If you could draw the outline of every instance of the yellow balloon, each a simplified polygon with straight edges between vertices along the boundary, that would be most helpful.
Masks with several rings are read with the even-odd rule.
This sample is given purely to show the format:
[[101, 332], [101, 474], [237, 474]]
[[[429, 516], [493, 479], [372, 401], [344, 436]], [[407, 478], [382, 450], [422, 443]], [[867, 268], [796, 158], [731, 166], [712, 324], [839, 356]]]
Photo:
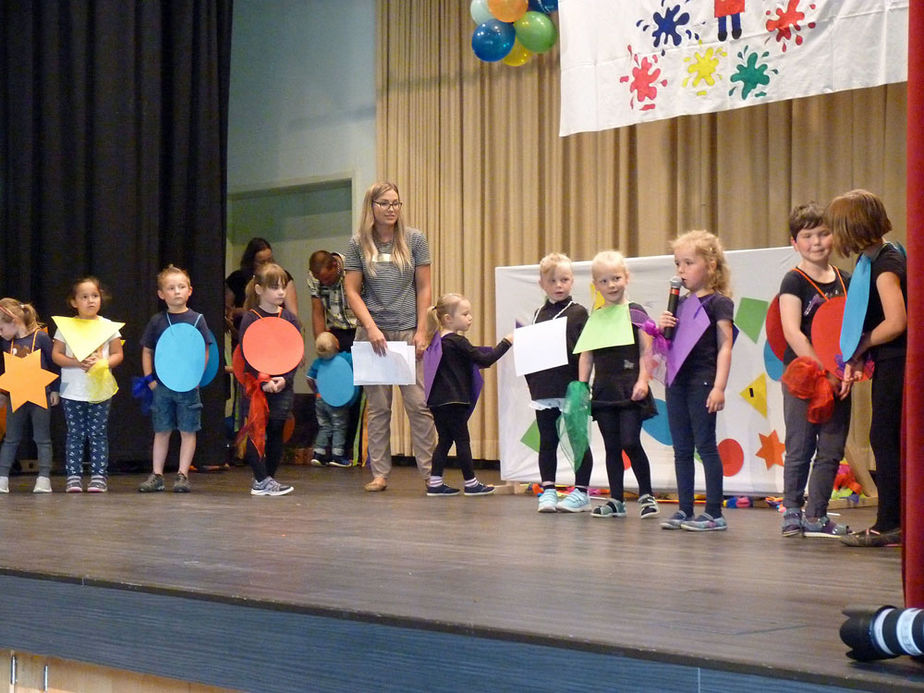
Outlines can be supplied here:
[[508, 55], [502, 59], [503, 63], [510, 66], [516, 67], [524, 65], [533, 55], [533, 53], [527, 49], [516, 39], [513, 47]]

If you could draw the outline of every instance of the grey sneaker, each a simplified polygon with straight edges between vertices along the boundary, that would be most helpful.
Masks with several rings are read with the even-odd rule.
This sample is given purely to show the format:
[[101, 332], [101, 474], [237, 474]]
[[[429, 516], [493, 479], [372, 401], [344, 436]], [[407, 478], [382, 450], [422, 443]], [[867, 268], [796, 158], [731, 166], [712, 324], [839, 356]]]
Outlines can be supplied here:
[[44, 493], [52, 493], [53, 491], [50, 481], [50, 478], [46, 476], [38, 476], [33, 489], [33, 493], [37, 494]]
[[678, 510], [670, 517], [660, 522], [661, 529], [672, 530], [680, 529], [682, 523], [688, 519], [686, 513]]
[[8, 476], [0, 476], [0, 493], [6, 494], [9, 493], [9, 480]]
[[81, 477], [78, 475], [72, 475], [67, 477], [65, 491], [67, 493], [82, 493], [83, 491]]
[[268, 476], [260, 482], [253, 481], [250, 493], [255, 496], [279, 496], [291, 493], [294, 489], [292, 486], [282, 485], [270, 476]]
[[172, 489], [174, 493], [189, 493], [191, 490], [191, 486], [187, 476], [182, 473], [177, 473]]
[[801, 510], [787, 510], [783, 516], [781, 526], [781, 533], [783, 537], [800, 536], [803, 532], [803, 523]]
[[87, 492], [92, 493], [104, 493], [108, 492], [108, 486], [107, 477], [100, 475], [92, 475], [90, 481], [87, 486]]
[[139, 485], [138, 491], [142, 493], [161, 492], [165, 490], [165, 486], [164, 479], [162, 474], [156, 474], [152, 473], [145, 482]]
[[622, 501], [611, 499], [602, 505], [593, 509], [592, 513], [592, 517], [601, 518], [620, 518], [626, 516], [626, 512], [625, 503]]
[[814, 537], [838, 539], [848, 534], [849, 528], [845, 525], [837, 524], [826, 516], [822, 516], [813, 522], [806, 517], [802, 526], [804, 537]]
[[644, 494], [638, 498], [639, 511], [641, 519], [653, 518], [660, 515], [660, 510], [657, 502], [653, 495], [649, 494]]
[[727, 522], [723, 516], [715, 517], [707, 513], [703, 513], [696, 518], [681, 522], [681, 529], [689, 531], [705, 532], [706, 531], [725, 531], [727, 528]]

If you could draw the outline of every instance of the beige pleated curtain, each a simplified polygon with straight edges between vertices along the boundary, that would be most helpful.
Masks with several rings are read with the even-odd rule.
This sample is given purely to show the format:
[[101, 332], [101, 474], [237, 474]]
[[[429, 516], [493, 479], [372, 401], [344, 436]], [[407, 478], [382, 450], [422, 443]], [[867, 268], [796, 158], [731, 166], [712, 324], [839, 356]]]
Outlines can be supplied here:
[[[465, 0], [377, 0], [377, 169], [379, 178], [396, 182], [402, 194], [406, 222], [427, 234], [433, 256], [434, 301], [441, 292], [461, 292], [471, 299], [476, 321], [468, 336], [474, 344], [493, 344], [500, 336], [494, 330], [494, 267], [536, 263], [546, 252], [562, 251], [575, 260], [589, 260], [597, 251], [616, 247], [628, 256], [666, 254], [669, 239], [690, 228], [705, 228], [719, 235], [727, 249], [773, 247], [788, 244], [787, 217], [792, 205], [812, 199], [825, 202], [838, 193], [861, 186], [883, 196], [899, 240], [905, 238], [905, 159], [906, 87], [905, 83], [764, 105], [715, 114], [684, 117], [596, 133], [559, 138], [559, 59], [557, 47], [519, 68], [480, 62], [471, 51], [472, 20]], [[498, 459], [497, 384], [492, 371], [486, 371], [486, 389], [470, 423], [474, 457]], [[394, 454], [412, 454], [406, 419], [397, 405], [391, 443]], [[674, 269], [665, 264], [665, 284]]]

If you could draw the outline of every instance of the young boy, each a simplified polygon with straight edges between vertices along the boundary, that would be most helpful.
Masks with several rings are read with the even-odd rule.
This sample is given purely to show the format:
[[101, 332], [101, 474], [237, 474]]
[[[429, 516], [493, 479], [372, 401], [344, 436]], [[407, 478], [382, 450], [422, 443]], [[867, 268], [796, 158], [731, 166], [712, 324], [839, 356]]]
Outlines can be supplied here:
[[587, 310], [571, 298], [573, 275], [570, 258], [560, 253], [551, 253], [541, 260], [539, 266], [540, 275], [539, 284], [548, 298], [534, 314], [534, 323], [557, 319], [566, 319], [566, 351], [569, 361], [564, 365], [525, 375], [531, 398], [531, 405], [535, 410], [540, 439], [539, 466], [542, 491], [539, 497], [538, 513], [569, 512], [590, 512], [591, 505], [587, 491], [592, 469], [592, 457], [589, 449], [576, 473], [575, 488], [566, 498], [558, 502], [555, 486], [558, 440], [557, 421], [569, 383], [578, 379], [578, 356], [573, 350], [588, 318]]
[[[319, 391], [315, 400], [315, 408], [318, 430], [314, 445], [314, 454], [311, 464], [317, 466], [351, 467], [352, 462], [345, 449], [350, 410], [352, 400], [339, 406], [330, 405], [322, 396]], [[351, 354], [339, 351], [339, 342], [331, 332], [322, 332], [317, 338], [315, 343], [318, 356], [311, 365], [306, 376], [310, 386], [317, 392], [316, 380], [322, 363], [337, 358], [343, 358], [349, 365], [352, 372], [352, 361]], [[331, 447], [331, 454], [327, 454], [329, 443]]]
[[[816, 424], [808, 421], [809, 401], [795, 397], [783, 386], [784, 421], [786, 425], [783, 504], [786, 510], [782, 522], [782, 536], [828, 537], [835, 538], [846, 534], [846, 527], [836, 524], [827, 517], [827, 508], [836, 474], [843, 455], [849, 426], [850, 398], [835, 399], [834, 413], [826, 423]], [[849, 274], [831, 265], [829, 259], [833, 244], [833, 235], [823, 222], [823, 209], [813, 202], [793, 208], [789, 220], [792, 247], [802, 256], [799, 264], [785, 275], [781, 284], [779, 299], [782, 328], [787, 344], [784, 361], [787, 366], [797, 357], [807, 357], [822, 363], [811, 342], [811, 328], [817, 309], [831, 297], [846, 295]], [[807, 503], [804, 495], [807, 481], [809, 489]]]
[[166, 303], [167, 310], [156, 314], [150, 319], [142, 336], [142, 368], [148, 387], [153, 391], [152, 418], [154, 433], [152, 457], [153, 473], [138, 488], [141, 493], [165, 491], [163, 474], [172, 430], [179, 430], [181, 439], [178, 471], [173, 486], [174, 493], [187, 493], [191, 490], [188, 474], [196, 448], [196, 433], [201, 427], [201, 402], [197, 385], [185, 392], [177, 392], [165, 386], [154, 369], [156, 347], [164, 332], [174, 325], [187, 324], [194, 326], [202, 336], [207, 361], [209, 348], [213, 339], [203, 316], [186, 306], [192, 291], [190, 277], [186, 271], [169, 264], [157, 277], [157, 296]]

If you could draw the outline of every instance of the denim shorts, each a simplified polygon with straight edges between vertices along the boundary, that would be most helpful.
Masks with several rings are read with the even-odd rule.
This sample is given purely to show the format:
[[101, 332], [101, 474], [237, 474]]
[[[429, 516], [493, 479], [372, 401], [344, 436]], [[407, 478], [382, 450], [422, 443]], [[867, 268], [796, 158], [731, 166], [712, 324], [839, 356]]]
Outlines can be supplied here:
[[187, 433], [201, 431], [201, 414], [202, 406], [198, 388], [185, 392], [177, 392], [170, 389], [159, 382], [153, 393], [153, 402], [151, 407], [153, 428], [155, 433], [167, 432], [175, 430]]

